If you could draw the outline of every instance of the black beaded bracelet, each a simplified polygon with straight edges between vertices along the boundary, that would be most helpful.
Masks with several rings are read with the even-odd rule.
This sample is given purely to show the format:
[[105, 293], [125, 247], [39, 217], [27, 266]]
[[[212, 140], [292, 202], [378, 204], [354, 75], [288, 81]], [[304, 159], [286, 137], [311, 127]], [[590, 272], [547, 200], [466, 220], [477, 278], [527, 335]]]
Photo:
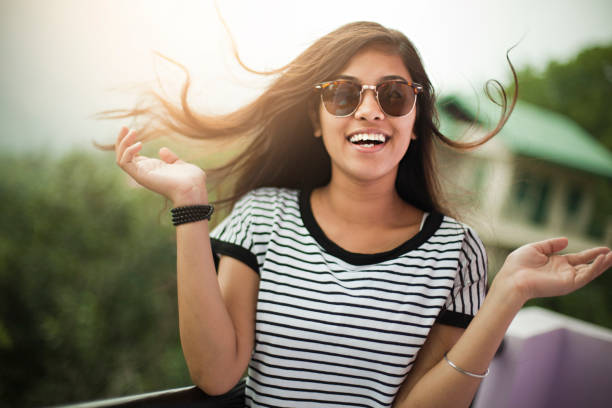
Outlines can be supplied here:
[[176, 207], [171, 209], [172, 218], [172, 222], [174, 226], [176, 226], [187, 223], [194, 222], [202, 220], [210, 220], [211, 216], [214, 211], [213, 205], [189, 205], [191, 206]]

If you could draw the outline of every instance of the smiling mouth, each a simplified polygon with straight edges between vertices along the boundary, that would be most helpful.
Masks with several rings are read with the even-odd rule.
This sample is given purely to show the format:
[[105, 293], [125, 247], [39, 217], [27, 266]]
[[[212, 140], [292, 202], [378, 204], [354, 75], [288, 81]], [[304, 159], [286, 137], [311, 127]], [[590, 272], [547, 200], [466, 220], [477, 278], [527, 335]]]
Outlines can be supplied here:
[[347, 138], [350, 143], [364, 147], [372, 147], [378, 145], [384, 144], [388, 138], [383, 134], [358, 133], [351, 136]]

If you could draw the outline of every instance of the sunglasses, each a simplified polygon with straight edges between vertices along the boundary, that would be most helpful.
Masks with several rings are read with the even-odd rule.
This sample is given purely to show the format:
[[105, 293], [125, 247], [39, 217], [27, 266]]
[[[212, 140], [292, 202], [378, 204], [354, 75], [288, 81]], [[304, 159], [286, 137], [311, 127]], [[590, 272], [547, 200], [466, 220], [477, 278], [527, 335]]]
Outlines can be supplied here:
[[416, 103], [417, 95], [423, 91], [423, 87], [419, 84], [409, 82], [402, 80], [385, 80], [376, 85], [362, 85], [349, 80], [336, 80], [319, 83], [315, 85], [315, 89], [320, 91], [322, 103], [327, 111], [331, 114], [337, 117], [346, 117], [351, 115], [356, 111], [362, 100], [364, 91], [369, 89], [375, 92], [377, 102], [382, 111], [389, 116], [397, 117], [407, 115], [413, 110]]

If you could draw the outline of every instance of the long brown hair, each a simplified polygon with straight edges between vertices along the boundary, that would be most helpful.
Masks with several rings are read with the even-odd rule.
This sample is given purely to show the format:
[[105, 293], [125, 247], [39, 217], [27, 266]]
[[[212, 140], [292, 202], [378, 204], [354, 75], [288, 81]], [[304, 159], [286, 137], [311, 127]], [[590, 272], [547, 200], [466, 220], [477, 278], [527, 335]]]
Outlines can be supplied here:
[[[413, 130], [417, 138], [411, 145], [400, 163], [395, 187], [401, 199], [425, 211], [435, 211], [452, 214], [444, 204], [436, 172], [434, 149], [435, 138], [456, 149], [467, 150], [483, 144], [497, 133], [508, 119], [516, 101], [518, 85], [509, 107], [501, 84], [497, 83], [501, 98], [501, 116], [496, 128], [480, 139], [472, 142], [460, 142], [447, 138], [439, 130], [434, 91], [415, 47], [403, 33], [372, 22], [355, 22], [343, 26], [322, 37], [286, 66], [273, 71], [256, 73], [264, 75], [278, 75], [277, 79], [254, 101], [231, 113], [218, 116], [206, 116], [194, 112], [187, 102], [190, 85], [189, 73], [183, 68], [187, 77], [182, 89], [180, 107], [157, 93], [149, 106], [127, 110], [104, 111], [104, 117], [123, 118], [145, 115], [148, 124], [140, 131], [140, 139], [147, 140], [162, 134], [172, 133], [195, 139], [218, 140], [238, 140], [246, 142], [246, 147], [220, 167], [206, 170], [214, 188], [223, 180], [231, 179], [231, 189], [216, 199], [232, 205], [239, 197], [256, 188], [264, 186], [310, 189], [328, 184], [331, 176], [330, 159], [320, 139], [313, 136], [314, 130], [310, 115], [316, 111], [318, 100], [313, 91], [314, 84], [332, 79], [341, 71], [355, 54], [367, 47], [378, 47], [401, 57], [413, 81], [423, 85], [424, 91], [417, 97], [417, 115]], [[516, 74], [508, 58], [516, 85]], [[241, 65], [248, 69], [242, 62], [236, 52], [236, 57]]]

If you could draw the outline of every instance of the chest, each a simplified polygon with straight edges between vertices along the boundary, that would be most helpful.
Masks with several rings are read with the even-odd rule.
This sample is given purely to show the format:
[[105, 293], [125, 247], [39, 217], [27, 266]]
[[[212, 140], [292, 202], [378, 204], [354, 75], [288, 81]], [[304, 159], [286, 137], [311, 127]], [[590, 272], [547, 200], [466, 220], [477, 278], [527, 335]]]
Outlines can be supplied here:
[[397, 374], [405, 373], [425, 340], [453, 285], [456, 265], [450, 256], [432, 256], [424, 251], [414, 251], [414, 257], [404, 257], [380, 264], [363, 266], [350, 265], [328, 254], [306, 237], [288, 242], [286, 237], [277, 236], [270, 241], [266, 258], [260, 271], [261, 275], [256, 320], [257, 338], [262, 341], [296, 345], [300, 349], [324, 350], [329, 347], [337, 354], [353, 357], [359, 355], [373, 361], [380, 361], [396, 365]]

